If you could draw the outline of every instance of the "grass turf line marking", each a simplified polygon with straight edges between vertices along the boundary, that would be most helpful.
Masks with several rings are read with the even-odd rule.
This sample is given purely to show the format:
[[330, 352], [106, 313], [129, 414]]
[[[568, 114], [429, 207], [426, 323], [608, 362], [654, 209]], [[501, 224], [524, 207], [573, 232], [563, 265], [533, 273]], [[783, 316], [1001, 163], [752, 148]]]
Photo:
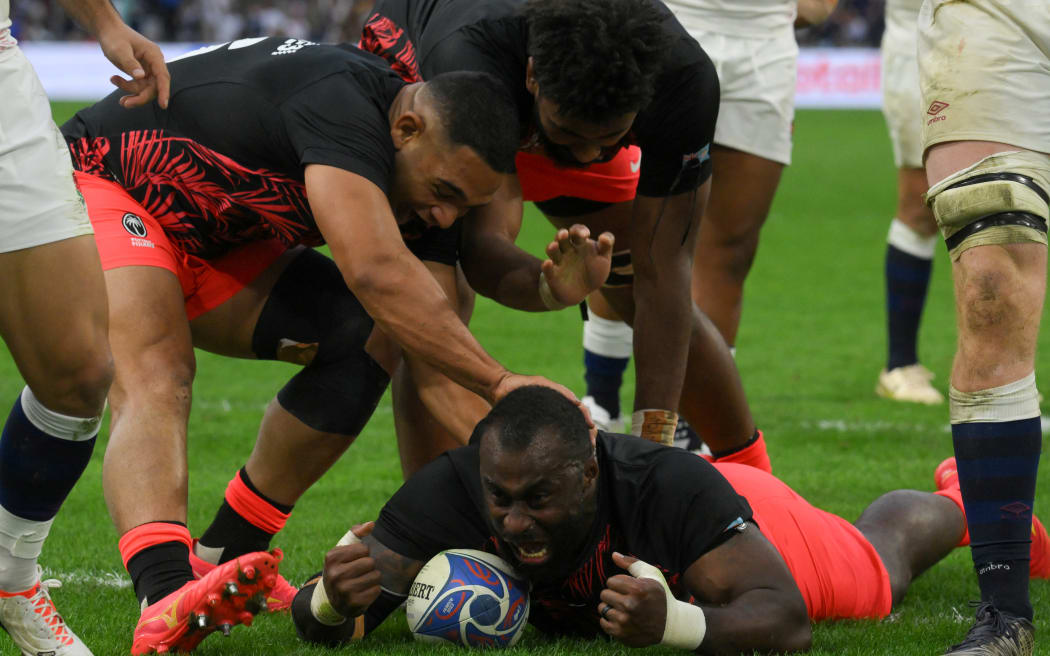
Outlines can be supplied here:
[[109, 571], [85, 569], [79, 569], [67, 571], [59, 571], [46, 568], [42, 568], [41, 579], [52, 578], [58, 580], [63, 585], [83, 585], [119, 589], [131, 587], [132, 583], [125, 571]]

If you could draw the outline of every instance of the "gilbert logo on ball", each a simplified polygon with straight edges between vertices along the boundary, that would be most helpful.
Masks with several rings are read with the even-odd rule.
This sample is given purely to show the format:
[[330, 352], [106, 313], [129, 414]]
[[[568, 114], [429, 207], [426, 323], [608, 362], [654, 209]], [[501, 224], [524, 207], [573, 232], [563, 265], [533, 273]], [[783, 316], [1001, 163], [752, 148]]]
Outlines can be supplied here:
[[475, 550], [458, 549], [441, 552], [430, 560], [420, 571], [410, 589], [406, 607], [408, 623], [416, 639], [435, 642], [447, 641], [466, 646], [479, 647], [509, 647], [516, 643], [526, 626], [529, 613], [529, 584], [498, 556]]

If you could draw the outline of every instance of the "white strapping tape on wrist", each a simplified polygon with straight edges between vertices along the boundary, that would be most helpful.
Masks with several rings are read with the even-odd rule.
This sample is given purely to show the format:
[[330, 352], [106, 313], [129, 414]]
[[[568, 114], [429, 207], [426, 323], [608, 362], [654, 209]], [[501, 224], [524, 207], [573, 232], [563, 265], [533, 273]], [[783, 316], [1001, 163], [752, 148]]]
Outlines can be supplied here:
[[559, 301], [554, 297], [546, 276], [541, 270], [539, 279], [538, 292], [542, 302], [550, 310], [555, 311], [563, 309], [568, 306]]
[[[321, 623], [330, 626], [341, 625], [347, 618], [336, 611], [329, 601], [322, 576], [317, 582], [312, 593], [310, 606], [312, 615]], [[361, 541], [351, 529], [337, 542], [336, 546], [347, 546]]]
[[667, 603], [665, 626], [661, 644], [692, 651], [699, 647], [706, 635], [706, 619], [702, 609], [692, 604], [677, 600], [671, 592], [661, 571], [648, 563], [639, 560], [629, 566], [628, 571], [633, 577], [655, 580], [663, 587]]

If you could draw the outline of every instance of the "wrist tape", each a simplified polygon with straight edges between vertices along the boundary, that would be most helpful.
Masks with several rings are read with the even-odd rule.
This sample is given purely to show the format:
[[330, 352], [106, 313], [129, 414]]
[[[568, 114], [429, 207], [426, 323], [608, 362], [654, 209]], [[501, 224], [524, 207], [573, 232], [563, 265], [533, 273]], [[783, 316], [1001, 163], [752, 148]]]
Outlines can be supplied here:
[[544, 305], [550, 310], [558, 310], [563, 309], [568, 306], [555, 299], [545, 275], [541, 270], [539, 280], [538, 293]]
[[675, 431], [677, 426], [678, 414], [667, 410], [653, 409], [644, 409], [633, 412], [632, 417], [631, 433], [644, 439], [669, 446], [673, 445]]
[[664, 632], [660, 644], [692, 651], [699, 647], [706, 635], [706, 619], [702, 609], [698, 606], [678, 600], [672, 594], [662, 573], [655, 567], [640, 560], [630, 565], [628, 572], [636, 578], [652, 579], [660, 584], [664, 591], [667, 603]]
[[[329, 600], [325, 588], [323, 574], [317, 582], [312, 593], [310, 605], [311, 613], [319, 622], [328, 626], [334, 626], [344, 623], [347, 618], [334, 609]], [[339, 540], [336, 546], [344, 546], [356, 543], [361, 541], [351, 529]]]

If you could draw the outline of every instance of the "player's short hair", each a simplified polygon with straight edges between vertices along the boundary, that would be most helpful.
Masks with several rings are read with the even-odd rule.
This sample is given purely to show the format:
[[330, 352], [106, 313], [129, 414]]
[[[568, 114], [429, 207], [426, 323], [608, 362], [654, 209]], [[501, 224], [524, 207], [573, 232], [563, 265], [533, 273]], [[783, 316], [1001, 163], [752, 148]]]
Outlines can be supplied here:
[[427, 82], [426, 90], [452, 144], [470, 147], [497, 173], [513, 173], [515, 169], [515, 157], [520, 144], [519, 137], [520, 130], [517, 106], [509, 90], [497, 78], [484, 72], [468, 71], [458, 71], [440, 74]]
[[650, 0], [528, 0], [523, 9], [529, 36], [528, 54], [533, 58], [533, 70], [541, 95], [558, 105], [560, 113], [579, 120], [601, 122], [643, 109], [653, 97], [656, 77], [673, 43], [673, 35], [662, 25], [665, 19]]
[[470, 442], [478, 442], [485, 435], [491, 433], [502, 449], [521, 451], [529, 447], [539, 435], [545, 433], [557, 438], [565, 449], [566, 454], [572, 461], [585, 461], [593, 454], [587, 423], [580, 408], [560, 393], [548, 387], [538, 386], [525, 386], [512, 391], [497, 403], [475, 429]]

